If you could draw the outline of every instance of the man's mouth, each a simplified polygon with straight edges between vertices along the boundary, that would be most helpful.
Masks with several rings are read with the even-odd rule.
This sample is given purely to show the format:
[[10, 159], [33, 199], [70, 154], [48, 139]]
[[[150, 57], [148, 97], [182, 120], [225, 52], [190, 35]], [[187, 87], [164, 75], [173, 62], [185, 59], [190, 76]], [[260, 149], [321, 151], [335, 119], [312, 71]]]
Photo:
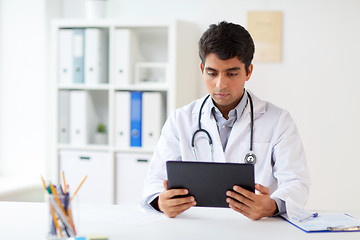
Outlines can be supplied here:
[[227, 93], [215, 93], [214, 95], [219, 98], [225, 98], [226, 97], [230, 95]]

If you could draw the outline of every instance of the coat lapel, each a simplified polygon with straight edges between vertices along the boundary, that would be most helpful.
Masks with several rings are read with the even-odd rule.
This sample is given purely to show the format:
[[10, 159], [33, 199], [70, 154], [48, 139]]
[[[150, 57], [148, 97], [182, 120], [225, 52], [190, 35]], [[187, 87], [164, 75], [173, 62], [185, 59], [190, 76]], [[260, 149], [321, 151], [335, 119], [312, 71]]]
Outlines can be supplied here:
[[[225, 151], [225, 158], [227, 159], [227, 163], [231, 161], [231, 155], [233, 154], [233, 150], [236, 149], [240, 142], [244, 142], [248, 141], [249, 144], [246, 144], [247, 148], [245, 152], [249, 152], [250, 142], [250, 124], [251, 120], [250, 115], [251, 114], [250, 109], [250, 104], [248, 99], [248, 103], [245, 108], [240, 118], [236, 120], [230, 134]], [[260, 117], [266, 110], [265, 102], [256, 97], [253, 93], [250, 92], [252, 99], [254, 107], [254, 128], [256, 127], [255, 125], [256, 119]], [[244, 152], [244, 150], [241, 151]]]

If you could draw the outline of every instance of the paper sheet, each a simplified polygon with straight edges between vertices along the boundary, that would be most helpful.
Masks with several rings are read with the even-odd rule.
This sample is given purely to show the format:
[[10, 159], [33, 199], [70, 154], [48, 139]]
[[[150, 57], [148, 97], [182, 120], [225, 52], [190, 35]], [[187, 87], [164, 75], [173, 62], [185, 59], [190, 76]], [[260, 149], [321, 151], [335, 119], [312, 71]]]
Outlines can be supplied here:
[[289, 198], [286, 201], [287, 216], [290, 217], [288, 218], [294, 221], [300, 221], [308, 218], [312, 216], [313, 216], [314, 212], [308, 211], [310, 210], [305, 210], [303, 207], [299, 206], [296, 202]]

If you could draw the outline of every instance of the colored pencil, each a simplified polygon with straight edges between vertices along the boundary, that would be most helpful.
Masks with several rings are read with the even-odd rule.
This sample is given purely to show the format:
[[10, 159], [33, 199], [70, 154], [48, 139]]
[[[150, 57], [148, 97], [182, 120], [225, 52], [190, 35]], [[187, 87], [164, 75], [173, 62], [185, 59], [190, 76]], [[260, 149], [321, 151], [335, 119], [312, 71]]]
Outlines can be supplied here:
[[67, 187], [65, 179], [64, 171], [62, 171], [62, 176], [64, 188], [64, 192], [66, 195], [67, 191]]
[[71, 195], [70, 201], [72, 201], [75, 196], [84, 182], [86, 180], [87, 176], [85, 176], [82, 181], [79, 185], [78, 187], [72, 196]]

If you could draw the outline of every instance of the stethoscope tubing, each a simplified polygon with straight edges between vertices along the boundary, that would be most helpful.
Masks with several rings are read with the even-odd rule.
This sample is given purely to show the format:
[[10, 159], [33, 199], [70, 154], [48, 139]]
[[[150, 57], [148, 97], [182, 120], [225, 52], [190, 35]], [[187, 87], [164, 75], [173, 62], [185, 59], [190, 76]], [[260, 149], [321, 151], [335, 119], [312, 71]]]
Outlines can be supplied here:
[[246, 90], [249, 99], [250, 105], [250, 110], [251, 114], [250, 115], [251, 119], [250, 124], [250, 152], [252, 152], [253, 148], [253, 135], [254, 121], [253, 104], [253, 102], [250, 94]]
[[[198, 129], [193, 133], [192, 137], [191, 144], [195, 159], [197, 160], [197, 156], [195, 148], [195, 136], [200, 132], [202, 132], [206, 134], [211, 148], [211, 157], [213, 162], [213, 142], [211, 137], [208, 131], [202, 128], [201, 124], [201, 120], [202, 110], [207, 100], [210, 96], [211, 95], [207, 95], [203, 101], [200, 108], [199, 112], [198, 123]], [[250, 147], [249, 145], [250, 152], [246, 155], [244, 159], [246, 163], [250, 163], [255, 164], [256, 158], [255, 154], [253, 152], [253, 135], [254, 121], [253, 102], [251, 96], [249, 92], [245, 90], [247, 94], [250, 104], [250, 119], [251, 117], [250, 126]]]

